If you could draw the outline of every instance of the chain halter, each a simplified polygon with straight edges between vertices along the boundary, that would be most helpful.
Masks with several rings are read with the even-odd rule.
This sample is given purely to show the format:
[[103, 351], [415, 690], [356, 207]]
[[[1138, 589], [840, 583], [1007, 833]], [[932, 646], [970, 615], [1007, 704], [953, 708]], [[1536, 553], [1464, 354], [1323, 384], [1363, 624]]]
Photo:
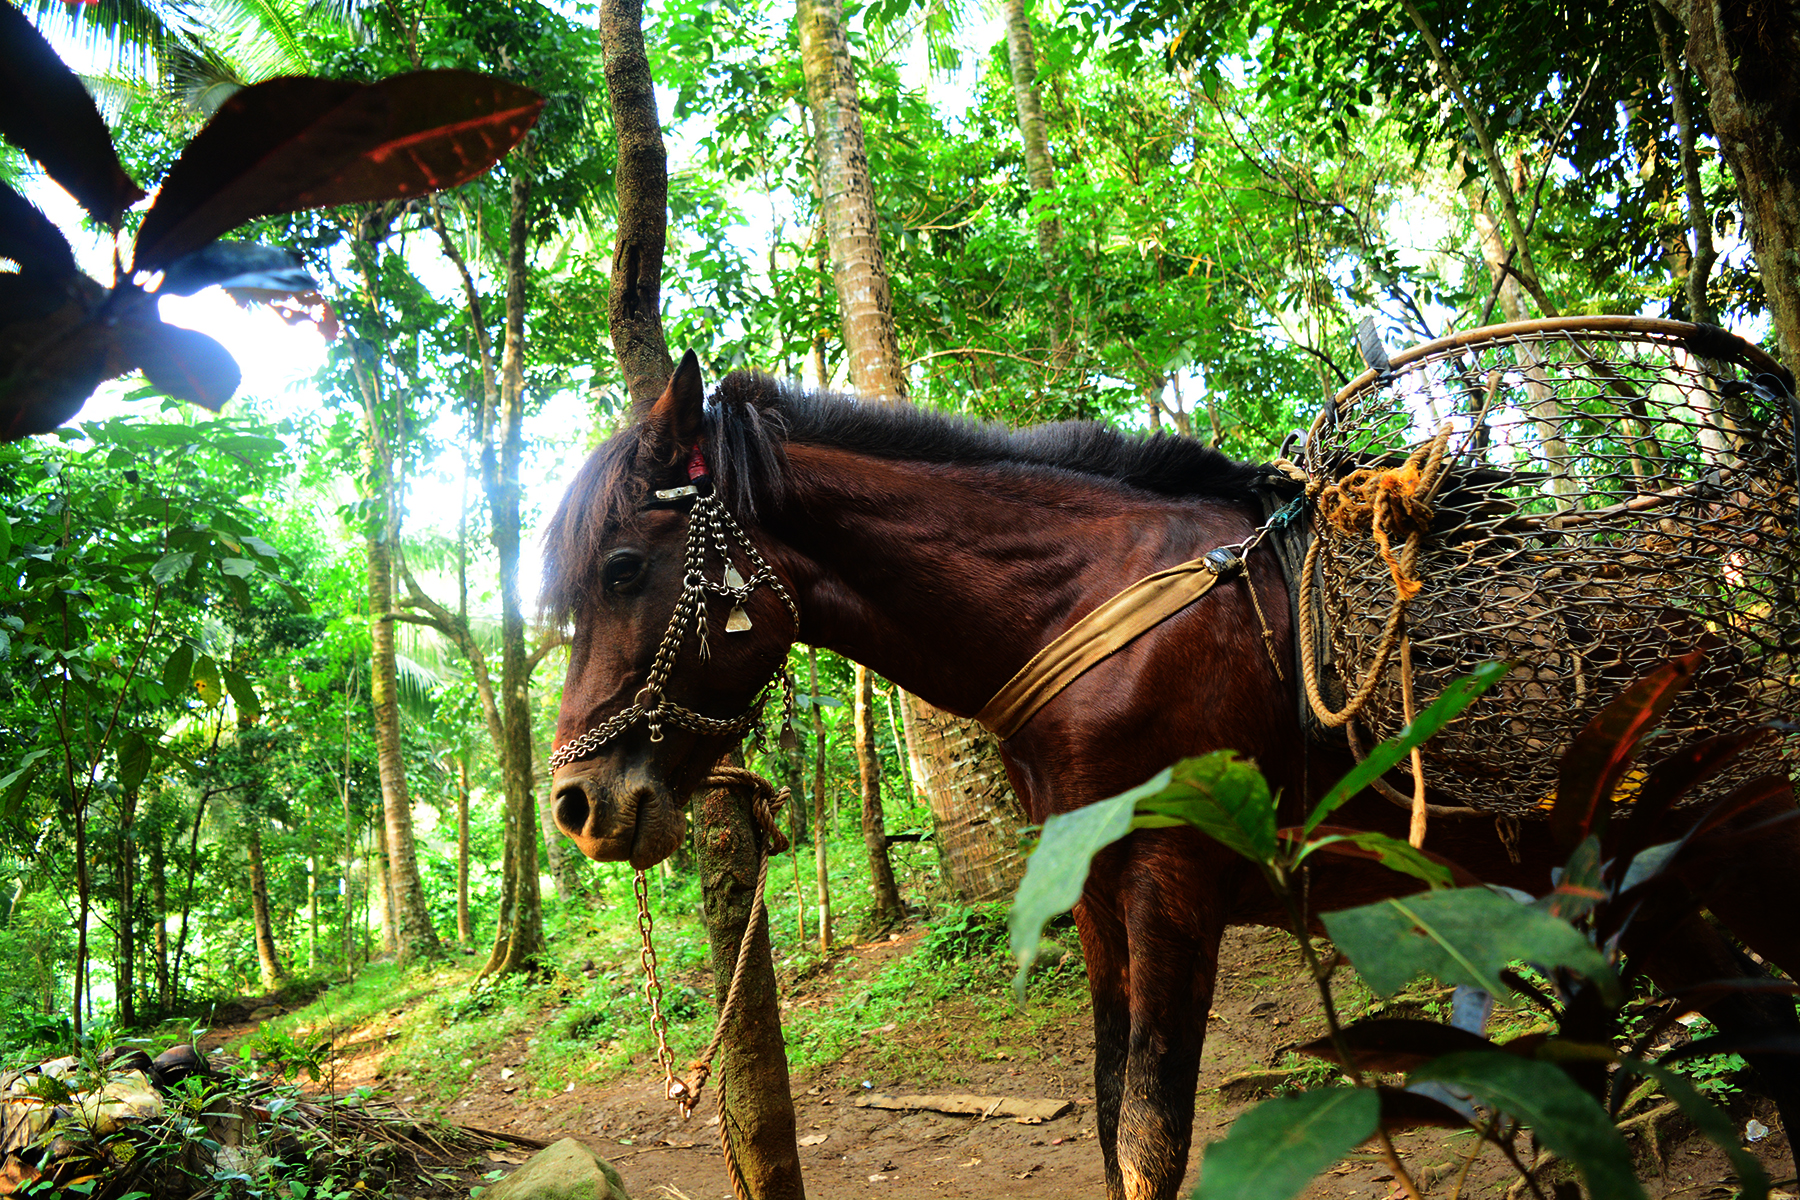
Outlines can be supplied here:
[[[722, 503], [713, 487], [700, 446], [695, 444], [687, 465], [689, 485], [655, 492], [645, 508], [691, 505], [685, 550], [683, 587], [645, 682], [628, 707], [553, 751], [550, 761], [553, 770], [587, 757], [640, 722], [648, 726], [650, 742], [661, 742], [665, 722], [706, 736], [740, 736], [758, 723], [771, 691], [779, 682], [784, 698], [781, 745], [790, 750], [798, 743], [792, 727], [796, 706], [792, 676], [786, 669], [784, 653], [770, 680], [759, 689], [744, 712], [733, 718], [712, 718], [670, 701], [665, 694], [676, 660], [691, 628], [698, 641], [698, 654], [702, 663], [711, 657], [707, 629], [709, 596], [725, 597], [732, 605], [726, 624], [727, 632], [746, 632], [752, 626], [743, 606], [758, 586], [770, 587], [786, 607], [798, 633], [798, 606], [786, 587]], [[715, 582], [704, 575], [705, 559], [715, 549], [724, 564], [722, 578]], [[753, 570], [748, 580], [742, 577], [730, 559], [733, 542]]]

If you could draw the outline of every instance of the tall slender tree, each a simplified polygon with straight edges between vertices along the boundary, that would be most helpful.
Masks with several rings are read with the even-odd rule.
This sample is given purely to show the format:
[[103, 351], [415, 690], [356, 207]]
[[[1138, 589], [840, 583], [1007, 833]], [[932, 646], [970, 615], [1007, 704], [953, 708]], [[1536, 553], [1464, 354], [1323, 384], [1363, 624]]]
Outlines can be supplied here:
[[[854, 67], [840, 0], [798, 0], [801, 55], [815, 134], [815, 160], [852, 386], [868, 401], [899, 403], [907, 398], [906, 378], [898, 347], [890, 285], [879, 235], [879, 219], [869, 167]], [[964, 808], [1016, 812], [1019, 808], [991, 740], [976, 726], [907, 695], [913, 729], [928, 723], [938, 736], [909, 748], [924, 768], [918, 774], [937, 822], [959, 822]], [[865, 840], [877, 889], [877, 912], [887, 912], [880, 881], [893, 878], [879, 819], [867, 810], [880, 796], [866, 781], [863, 787]], [[857, 722], [859, 764], [874, 758], [873, 744], [864, 745], [869, 723]], [[857, 695], [867, 687], [866, 673], [859, 667]], [[971, 775], [968, 765], [985, 761], [987, 769]]]

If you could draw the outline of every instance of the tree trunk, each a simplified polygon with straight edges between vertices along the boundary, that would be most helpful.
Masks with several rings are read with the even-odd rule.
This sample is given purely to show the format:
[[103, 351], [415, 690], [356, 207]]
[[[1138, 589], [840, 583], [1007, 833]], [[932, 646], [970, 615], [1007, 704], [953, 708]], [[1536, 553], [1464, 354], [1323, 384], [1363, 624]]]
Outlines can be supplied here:
[[543, 836], [548, 868], [558, 900], [566, 904], [573, 896], [578, 885], [579, 856], [570, 852], [569, 844], [556, 827], [548, 804], [536, 807], [540, 829]]
[[908, 394], [894, 326], [891, 293], [879, 236], [879, 221], [869, 171], [854, 68], [846, 37], [841, 0], [798, 0], [799, 37], [808, 98], [814, 114], [818, 164], [834, 278], [841, 310], [852, 386], [866, 399], [893, 402], [903, 401]]
[[[381, 536], [367, 538], [372, 655], [371, 690], [378, 767], [382, 790], [385, 838], [393, 904], [390, 914], [396, 959], [403, 963], [442, 955], [430, 918], [417, 861], [409, 788], [402, 753], [396, 675], [394, 622], [392, 617], [391, 520], [383, 519]], [[370, 449], [381, 504], [391, 504], [390, 476], [378, 453]]]
[[1036, 239], [1041, 256], [1048, 262], [1052, 259], [1060, 239], [1060, 225], [1054, 209], [1048, 207], [1047, 196], [1056, 187], [1054, 165], [1048, 146], [1047, 127], [1038, 86], [1033, 37], [1025, 0], [1004, 0], [1008, 50], [1016, 115], [1022, 139], [1028, 180], [1034, 200], [1045, 205], [1036, 215]]
[[826, 732], [818, 699], [818, 664], [816, 648], [808, 647], [809, 693], [813, 698], [811, 708], [815, 747], [813, 793], [814, 809], [813, 817], [820, 954], [829, 955], [832, 938], [832, 923], [828, 863], [826, 779]]
[[609, 329], [615, 354], [632, 400], [642, 405], [654, 400], [674, 372], [660, 315], [660, 285], [666, 239], [667, 176], [666, 157], [643, 37], [641, 0], [602, 0], [600, 27], [606, 82], [617, 143], [618, 164], [615, 174], [618, 217], [608, 303]]
[[383, 956], [398, 956], [398, 943], [395, 928], [394, 899], [390, 876], [386, 834], [384, 826], [378, 821], [373, 829], [374, 839], [373, 854], [369, 857], [376, 876], [371, 888], [372, 897], [376, 910], [375, 917], [381, 931]]
[[[1548, 486], [1554, 496], [1568, 496], [1578, 490], [1579, 484], [1571, 473], [1572, 459], [1563, 431], [1567, 415], [1552, 389], [1542, 377], [1540, 352], [1532, 343], [1520, 343], [1520, 355], [1526, 366], [1524, 384], [1531, 415], [1538, 428], [1540, 446], [1549, 475]], [[1497, 289], [1500, 309], [1509, 322], [1527, 319], [1520, 282], [1506, 267], [1507, 250], [1498, 221], [1492, 212], [1484, 205], [1474, 208], [1474, 223], [1491, 276]]]
[[284, 975], [276, 948], [272, 926], [261, 836], [260, 819], [255, 813], [246, 811], [245, 826], [253, 923], [258, 957], [260, 982], [264, 992], [272, 992], [282, 984]]
[[163, 802], [161, 796], [152, 809], [156, 816], [148, 848], [148, 864], [151, 899], [150, 917], [154, 922], [153, 951], [158, 1015], [167, 1014], [172, 1004], [169, 988], [169, 975], [165, 847], [162, 826]]
[[179, 983], [182, 960], [184, 956], [196, 874], [198, 865], [198, 843], [204, 811], [210, 793], [203, 792], [198, 799], [191, 833], [187, 872], [182, 909], [170, 975], [170, 994], [172, 999], [179, 995]]
[[119, 902], [115, 917], [117, 936], [117, 957], [115, 965], [116, 1000], [119, 1023], [124, 1028], [134, 1027], [138, 1021], [135, 993], [135, 959], [137, 948], [135, 932], [137, 836], [135, 828], [138, 787], [122, 788], [118, 847], [117, 886]]
[[[609, 305], [622, 302], [619, 272], [624, 267], [636, 310], [631, 324], [612, 321], [613, 345], [634, 404], [647, 405], [659, 395], [672, 372], [658, 306], [666, 217], [666, 169], [643, 41], [641, 0], [602, 0], [600, 19], [611, 111], [621, 145], [616, 183], [621, 215], [615, 241], [615, 280]], [[720, 1066], [723, 1078], [721, 1129], [754, 1200], [803, 1200], [792, 1102], [766, 921], [751, 944], [739, 1004], [727, 1026]], [[729, 985], [757, 871], [755, 834], [744, 800], [719, 793], [704, 802], [694, 830], [720, 1001]]]
[[1023, 876], [1025, 861], [1018, 844], [1018, 832], [1027, 822], [1001, 762], [998, 745], [992, 735], [975, 723], [959, 720], [910, 697], [908, 733], [916, 753], [915, 774], [933, 812], [935, 834], [950, 890], [965, 901], [978, 902], [1010, 898]]
[[1021, 136], [1029, 186], [1032, 194], [1034, 230], [1040, 257], [1052, 282], [1051, 362], [1059, 368], [1068, 365], [1074, 348], [1068, 331], [1070, 302], [1069, 291], [1057, 278], [1057, 251], [1061, 238], [1061, 227], [1052, 196], [1057, 183], [1037, 77], [1034, 42], [1026, 0], [1004, 0], [1008, 52], [1017, 121]]
[[532, 180], [524, 148], [514, 154], [508, 246], [506, 318], [496, 427], [484, 446], [483, 480], [493, 518], [493, 540], [497, 553], [502, 606], [502, 682], [499, 700], [504, 736], [501, 757], [505, 796], [504, 854], [505, 872], [498, 933], [483, 974], [536, 969], [546, 948], [543, 935], [537, 854], [538, 825], [533, 782], [528, 659], [519, 584], [523, 394], [524, 312], [528, 282], [527, 257]]
[[1782, 359], [1791, 370], [1800, 367], [1800, 15], [1789, 0], [1664, 0], [1665, 7], [1687, 28], [1686, 58], [1707, 89], [1712, 125], [1724, 158], [1732, 169]]
[[[893, 323], [891, 296], [877, 232], [877, 219], [863, 138], [854, 71], [844, 34], [841, 4], [836, 0], [799, 0], [799, 17], [803, 66], [816, 130], [816, 155], [834, 273], [842, 311], [852, 384], [867, 399], [897, 402], [905, 399], [906, 390]], [[933, 801], [933, 812], [955, 803], [955, 794]], [[864, 738], [858, 735], [859, 762], [865, 753]], [[935, 714], [934, 719], [956, 721], [948, 714]], [[922, 704], [909, 696], [908, 704]]]
[[470, 864], [469, 823], [469, 786], [468, 753], [457, 756], [457, 836], [458, 840], [457, 881], [457, 937], [459, 945], [468, 946], [473, 940], [469, 909], [469, 868]]
[[873, 930], [885, 929], [899, 922], [905, 914], [888, 853], [881, 793], [881, 766], [874, 738], [872, 678], [867, 668], [858, 663], [855, 669], [854, 723], [861, 792], [861, 823], [863, 839], [869, 858], [873, 903], [868, 926]]
[[[721, 1121], [746, 1185], [740, 1195], [756, 1200], [802, 1200], [804, 1192], [795, 1139], [795, 1121], [766, 918], [753, 934], [738, 1002], [726, 1024], [718, 1061]], [[749, 922], [759, 866], [759, 837], [746, 798], [733, 791], [713, 791], [700, 799], [699, 861], [717, 1001], [724, 1006], [745, 928]]]
[[308, 855], [306, 860], [307, 874], [308, 934], [308, 972], [316, 971], [318, 963], [319, 918], [318, 909], [318, 867], [316, 855]]

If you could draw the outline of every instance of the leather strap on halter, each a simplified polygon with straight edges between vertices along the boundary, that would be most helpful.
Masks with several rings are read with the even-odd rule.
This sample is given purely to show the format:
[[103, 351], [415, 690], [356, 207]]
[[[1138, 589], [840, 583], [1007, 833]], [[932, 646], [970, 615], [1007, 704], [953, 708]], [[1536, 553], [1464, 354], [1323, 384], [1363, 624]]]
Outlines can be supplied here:
[[1028, 661], [976, 716], [976, 720], [1003, 741], [1009, 739], [1045, 705], [1071, 683], [1100, 662], [1205, 595], [1215, 584], [1240, 572], [1245, 564], [1234, 548], [1217, 550], [1142, 578], [1087, 614]]

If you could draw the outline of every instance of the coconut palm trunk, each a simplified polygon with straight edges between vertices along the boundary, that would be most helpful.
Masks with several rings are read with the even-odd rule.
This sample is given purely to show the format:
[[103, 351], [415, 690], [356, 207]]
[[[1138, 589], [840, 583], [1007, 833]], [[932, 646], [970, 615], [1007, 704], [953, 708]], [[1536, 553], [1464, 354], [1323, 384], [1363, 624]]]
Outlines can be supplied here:
[[[609, 103], [618, 140], [617, 221], [608, 315], [614, 352], [634, 404], [649, 404], [662, 392], [674, 370], [661, 320], [660, 286], [667, 217], [666, 159], [643, 34], [642, 0], [603, 0], [599, 15]], [[758, 922], [743, 950], [743, 990], [726, 1030], [718, 1064], [721, 1073], [720, 1122], [742, 1182], [734, 1191], [763, 1200], [803, 1200], [804, 1192], [767, 921]], [[701, 873], [708, 936], [721, 1001], [740, 965], [738, 959], [751, 912], [751, 883], [758, 875], [758, 842], [747, 797], [733, 791], [708, 794], [695, 808], [696, 861]]]
[[371, 628], [371, 694], [379, 776], [383, 798], [383, 823], [394, 952], [399, 962], [439, 956], [442, 951], [429, 915], [417, 862], [410, 793], [402, 754], [392, 611], [391, 545], [386, 533], [367, 540]]
[[[798, 0], [801, 52], [815, 132], [815, 157], [852, 385], [866, 400], [901, 403], [907, 396], [905, 371], [900, 356], [859, 107], [855, 69], [846, 38], [841, 0]], [[905, 699], [915, 723], [923, 719], [946, 731], [946, 738], [919, 746], [923, 769], [919, 774], [942, 839], [943, 821], [969, 827], [965, 808], [977, 814], [1020, 809], [989, 739], [986, 766], [977, 779], [963, 770], [968, 757], [945, 752], [941, 746], [982, 745], [979, 728], [910, 696]], [[875, 841], [867, 840], [874, 876], [892, 878], [883, 836], [878, 868]], [[858, 722], [858, 763], [874, 752], [863, 744], [869, 722]]]

